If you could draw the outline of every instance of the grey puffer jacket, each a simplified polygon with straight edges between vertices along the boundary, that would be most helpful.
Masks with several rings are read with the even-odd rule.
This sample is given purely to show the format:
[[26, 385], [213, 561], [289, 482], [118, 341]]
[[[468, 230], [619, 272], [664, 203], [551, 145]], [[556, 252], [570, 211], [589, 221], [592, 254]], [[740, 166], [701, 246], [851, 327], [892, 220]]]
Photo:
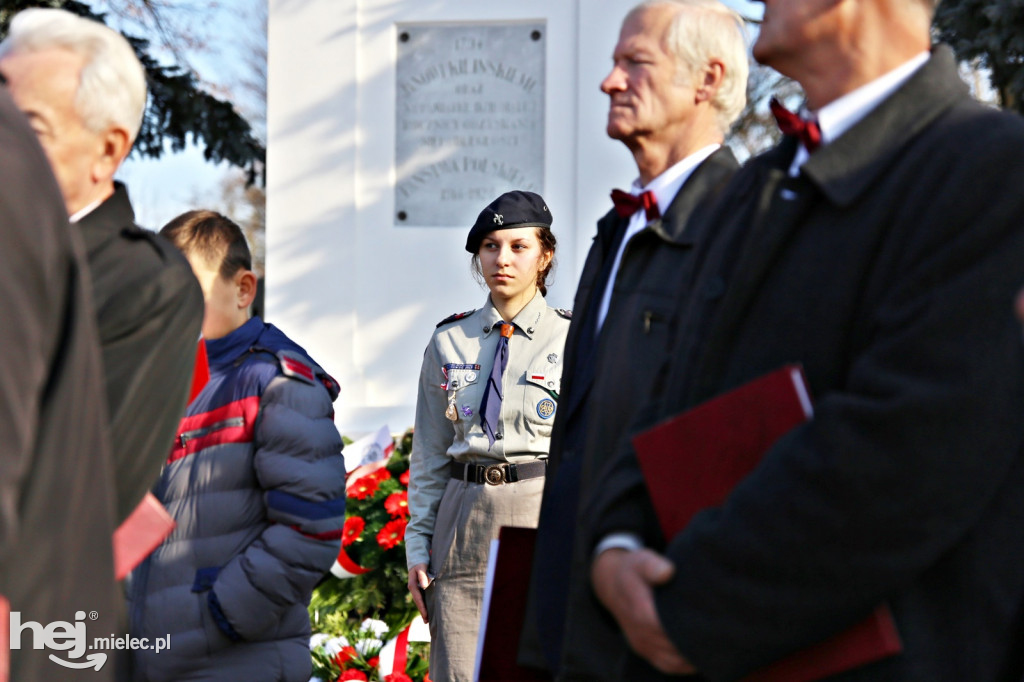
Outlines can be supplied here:
[[254, 318], [224, 338], [207, 342], [211, 379], [187, 409], [172, 452], [154, 492], [179, 525], [170, 537], [132, 574], [129, 586], [132, 637], [147, 638], [151, 646], [158, 637], [170, 636], [169, 651], [135, 650], [134, 680], [187, 680], [308, 681], [310, 674], [308, 602], [313, 587], [335, 561], [339, 548], [345, 508], [345, 473], [341, 439], [333, 423], [333, 401], [338, 391], [336, 382], [311, 361], [306, 353], [277, 329]]

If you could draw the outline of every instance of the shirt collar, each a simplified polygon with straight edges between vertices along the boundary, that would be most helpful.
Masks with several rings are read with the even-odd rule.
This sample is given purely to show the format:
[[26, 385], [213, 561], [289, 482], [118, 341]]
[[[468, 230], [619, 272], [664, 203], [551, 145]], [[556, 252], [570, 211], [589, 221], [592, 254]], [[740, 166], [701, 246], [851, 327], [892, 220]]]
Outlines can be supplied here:
[[639, 177], [634, 180], [631, 188], [633, 195], [639, 195], [645, 191], [652, 191], [655, 195], [658, 206], [662, 214], [672, 202], [682, 186], [692, 173], [694, 169], [721, 147], [717, 142], [700, 149], [675, 164], [655, 178], [646, 186], [641, 186]]
[[[545, 298], [538, 289], [532, 300], [510, 321], [528, 337], [532, 337], [541, 318], [547, 307]], [[497, 323], [502, 319], [488, 296], [485, 305], [482, 310], [481, 320], [483, 333], [485, 336], [494, 331]]]
[[827, 144], [837, 138], [861, 120], [872, 110], [891, 95], [928, 60], [930, 53], [925, 51], [890, 72], [852, 91], [821, 108], [816, 114], [822, 133], [823, 143]]
[[102, 204], [105, 199], [97, 199], [79, 210], [69, 217], [69, 223], [74, 224], [78, 222], [89, 214]]
[[[821, 130], [823, 146], [831, 143], [863, 119], [880, 104], [888, 98], [928, 61], [930, 53], [926, 50], [889, 72], [831, 102], [815, 112], [811, 112], [817, 120]], [[810, 156], [802, 144], [798, 148], [790, 168], [790, 175], [796, 175], [799, 168]]]

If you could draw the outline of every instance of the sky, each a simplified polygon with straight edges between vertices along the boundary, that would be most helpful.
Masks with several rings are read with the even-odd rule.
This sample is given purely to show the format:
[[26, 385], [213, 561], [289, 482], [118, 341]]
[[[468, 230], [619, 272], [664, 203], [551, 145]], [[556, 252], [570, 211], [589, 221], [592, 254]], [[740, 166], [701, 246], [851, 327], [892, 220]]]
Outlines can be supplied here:
[[[238, 170], [226, 163], [215, 164], [204, 161], [201, 147], [191, 145], [181, 152], [166, 151], [160, 159], [151, 159], [132, 154], [119, 170], [117, 177], [127, 184], [139, 225], [157, 230], [182, 212], [199, 208], [218, 208], [221, 181], [227, 175]], [[252, 30], [254, 7], [269, 0], [209, 0], [205, 2], [182, 0], [168, 18], [181, 21], [190, 37], [201, 45], [200, 49], [185, 50], [183, 54], [189, 66], [203, 83], [219, 97], [233, 101], [243, 95], [238, 86], [247, 62], [240, 52], [245, 49], [244, 31]], [[177, 63], [173, 56], [156, 48], [153, 53], [164, 63]], [[126, 32], [145, 36], [136, 25], [121, 25]], [[106, 0], [96, 0], [94, 4], [102, 8]], [[257, 107], [257, 103], [247, 102], [249, 108]]]
[[[217, 208], [220, 181], [233, 170], [227, 163], [214, 164], [204, 161], [200, 148], [191, 146], [178, 153], [167, 153], [158, 160], [146, 159], [132, 155], [120, 169], [118, 176], [128, 187], [139, 225], [157, 230], [180, 213], [198, 208]], [[230, 90], [239, 75], [238, 70], [241, 61], [237, 52], [240, 47], [218, 38], [217, 49], [188, 53], [186, 57], [202, 79], [215, 87]], [[262, 0], [219, 0], [206, 5], [209, 18], [201, 23], [207, 26], [216, 26], [220, 28], [216, 36], [230, 36], [235, 32], [222, 30], [229, 26], [237, 26], [239, 18], [251, 4]], [[724, 3], [749, 18], [760, 19], [764, 5], [748, 0], [723, 0]]]
[[740, 13], [747, 18], [758, 19], [762, 16], [763, 10], [763, 4], [760, 2], [753, 2], [749, 0], [723, 0], [724, 4], [728, 5]]

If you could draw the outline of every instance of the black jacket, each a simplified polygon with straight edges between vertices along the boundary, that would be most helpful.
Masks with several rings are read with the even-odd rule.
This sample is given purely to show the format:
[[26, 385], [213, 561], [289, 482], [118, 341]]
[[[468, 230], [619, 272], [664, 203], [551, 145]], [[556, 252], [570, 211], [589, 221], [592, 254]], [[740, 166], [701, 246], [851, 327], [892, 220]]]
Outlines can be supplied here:
[[187, 261], [175, 247], [157, 234], [137, 227], [125, 187], [117, 182], [114, 194], [78, 222], [87, 252], [88, 263], [93, 279], [94, 305], [98, 319], [116, 477], [118, 523], [128, 515], [157, 480], [162, 465], [170, 451], [178, 423], [184, 411], [203, 313], [203, 295]]
[[795, 147], [791, 141], [752, 161], [736, 176], [707, 220], [715, 237], [706, 242], [690, 302], [678, 328], [659, 414], [671, 415], [790, 362], [802, 362], [816, 403], [814, 418], [779, 441], [721, 508], [705, 511], [664, 547], [632, 455], [624, 451], [591, 511], [599, 518], [594, 539], [611, 530], [637, 531], [677, 564], [673, 582], [655, 593], [659, 615], [673, 643], [711, 680], [733, 680], [850, 626], [883, 601], [892, 605], [905, 653], [834, 679], [846, 681], [1018, 681], [1024, 671], [1024, 532], [1024, 350], [1012, 307], [1024, 279], [1024, 120], [970, 101], [949, 50], [940, 46], [926, 65], [855, 127], [811, 156], [796, 179], [786, 175]]
[[[121, 604], [114, 580], [111, 548], [114, 498], [97, 334], [82, 245], [68, 224], [64, 203], [45, 157], [25, 119], [0, 86], [0, 309], [4, 320], [0, 326], [0, 457], [0, 592], [23, 624], [30, 620], [45, 626], [55, 621], [76, 622], [76, 611], [97, 616], [83, 618], [90, 639], [117, 632]], [[49, 653], [76, 663], [84, 662], [87, 649], [75, 660], [65, 651], [33, 648], [34, 635], [25, 629], [11, 659], [10, 680], [111, 680], [114, 666], [108, 659], [100, 670], [70, 670], [48, 660]]]
[[[700, 203], [739, 168], [731, 151], [722, 147], [696, 168], [659, 219], [653, 221], [627, 243], [618, 270], [607, 315], [595, 343], [587, 343], [595, 328], [595, 313], [607, 281], [609, 260], [614, 259], [628, 222], [612, 210], [598, 222], [597, 232], [583, 269], [574, 304], [574, 315], [566, 343], [560, 411], [554, 425], [532, 584], [533, 617], [539, 628], [534, 646], [545, 649], [549, 667], [562, 649], [557, 667], [560, 679], [604, 679], [625, 651], [625, 643], [609, 615], [593, 599], [588, 576], [587, 549], [580, 544], [573, 549], [574, 528], [587, 521], [577, 518], [578, 501], [588, 498], [594, 478], [605, 462], [598, 444], [620, 438], [655, 387], [656, 373], [669, 346], [669, 326], [693, 261], [694, 237], [685, 225]], [[567, 600], [565, 627], [556, 603]], [[571, 557], [572, 569], [564, 569]]]

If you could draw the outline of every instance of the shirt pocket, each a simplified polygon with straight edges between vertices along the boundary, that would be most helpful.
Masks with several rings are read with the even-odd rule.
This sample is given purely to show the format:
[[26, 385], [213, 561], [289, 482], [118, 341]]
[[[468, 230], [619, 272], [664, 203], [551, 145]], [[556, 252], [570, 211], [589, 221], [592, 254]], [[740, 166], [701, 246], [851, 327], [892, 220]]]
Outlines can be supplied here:
[[639, 328], [636, 340], [638, 350], [642, 348], [644, 353], [654, 353], [669, 350], [671, 343], [672, 317], [675, 310], [671, 302], [649, 301], [643, 305], [639, 321]]
[[547, 363], [527, 370], [525, 377], [524, 403], [523, 408], [525, 418], [528, 423], [541, 427], [538, 435], [549, 436], [551, 426], [554, 420], [557, 410], [561, 379], [561, 364]]

